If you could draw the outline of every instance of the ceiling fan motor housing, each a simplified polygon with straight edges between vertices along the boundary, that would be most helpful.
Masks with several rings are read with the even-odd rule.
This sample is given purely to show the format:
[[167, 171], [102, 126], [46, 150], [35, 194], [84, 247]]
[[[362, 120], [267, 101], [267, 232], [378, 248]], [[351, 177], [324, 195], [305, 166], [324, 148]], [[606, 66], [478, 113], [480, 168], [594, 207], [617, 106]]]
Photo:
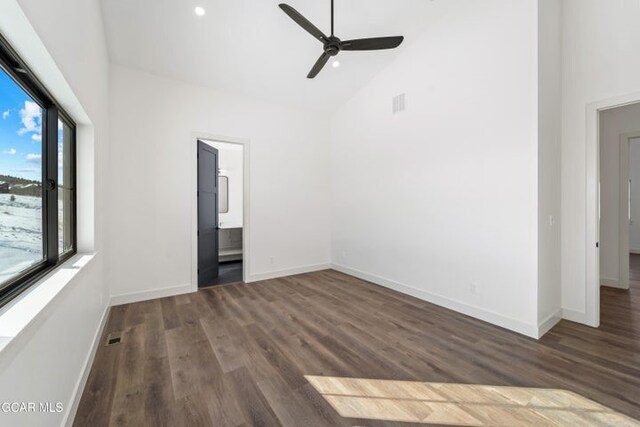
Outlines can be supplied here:
[[330, 36], [328, 42], [324, 44], [324, 49], [325, 53], [331, 56], [336, 56], [340, 51], [340, 39], [334, 36]]

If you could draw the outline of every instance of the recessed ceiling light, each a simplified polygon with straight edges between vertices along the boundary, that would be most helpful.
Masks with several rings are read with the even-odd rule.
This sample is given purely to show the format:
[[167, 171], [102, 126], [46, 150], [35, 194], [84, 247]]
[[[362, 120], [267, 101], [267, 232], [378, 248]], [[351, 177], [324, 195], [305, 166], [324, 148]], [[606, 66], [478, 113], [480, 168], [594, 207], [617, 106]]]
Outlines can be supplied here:
[[206, 12], [204, 8], [200, 6], [196, 6], [194, 10], [195, 14], [199, 16], [204, 16]]
[[340, 62], [338, 60], [334, 60], [332, 64], [333, 68], [337, 68], [340, 67]]

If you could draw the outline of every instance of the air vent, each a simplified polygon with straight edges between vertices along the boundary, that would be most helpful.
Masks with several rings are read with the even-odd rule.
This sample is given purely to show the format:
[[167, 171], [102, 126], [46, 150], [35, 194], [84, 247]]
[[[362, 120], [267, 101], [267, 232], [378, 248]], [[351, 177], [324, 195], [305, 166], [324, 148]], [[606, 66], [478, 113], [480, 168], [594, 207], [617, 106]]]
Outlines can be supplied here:
[[121, 337], [119, 333], [117, 335], [113, 333], [111, 334], [109, 334], [107, 338], [106, 346], [110, 346], [112, 345], [119, 344], [121, 341]]
[[396, 114], [406, 110], [406, 102], [405, 98], [406, 98], [404, 93], [398, 95], [393, 97], [393, 105], [392, 110], [393, 114]]

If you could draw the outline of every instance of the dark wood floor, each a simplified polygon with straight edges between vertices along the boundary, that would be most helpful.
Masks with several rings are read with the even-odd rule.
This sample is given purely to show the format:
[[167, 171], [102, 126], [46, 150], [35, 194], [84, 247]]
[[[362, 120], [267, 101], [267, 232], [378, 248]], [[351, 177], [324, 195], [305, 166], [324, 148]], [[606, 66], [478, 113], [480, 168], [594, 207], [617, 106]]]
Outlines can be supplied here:
[[602, 326], [597, 330], [563, 320], [539, 342], [410, 297], [353, 278], [331, 270], [260, 282], [204, 289], [193, 294], [112, 307], [103, 339], [121, 337], [121, 343], [99, 348], [74, 424], [78, 426], [346, 426], [411, 426], [420, 424], [342, 418], [306, 379], [305, 375], [568, 389], [631, 417], [640, 418], [640, 257], [633, 259], [632, 291], [602, 290]]
[[214, 286], [228, 284], [237, 282], [241, 282], [243, 278], [243, 261], [231, 261], [229, 262], [221, 262], [219, 265], [218, 277], [210, 284], [202, 287]]

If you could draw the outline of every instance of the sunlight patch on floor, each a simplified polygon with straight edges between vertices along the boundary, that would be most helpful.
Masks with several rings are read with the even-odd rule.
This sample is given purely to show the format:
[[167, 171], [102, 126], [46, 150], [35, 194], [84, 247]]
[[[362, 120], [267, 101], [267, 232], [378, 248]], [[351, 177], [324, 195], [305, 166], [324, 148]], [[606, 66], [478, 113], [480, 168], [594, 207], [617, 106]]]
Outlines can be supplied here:
[[563, 390], [497, 386], [421, 382], [314, 376], [304, 376], [310, 383], [342, 417], [349, 418], [432, 424], [441, 424], [467, 426], [541, 426], [617, 426], [640, 426], [640, 422], [610, 409], [575, 393]]

